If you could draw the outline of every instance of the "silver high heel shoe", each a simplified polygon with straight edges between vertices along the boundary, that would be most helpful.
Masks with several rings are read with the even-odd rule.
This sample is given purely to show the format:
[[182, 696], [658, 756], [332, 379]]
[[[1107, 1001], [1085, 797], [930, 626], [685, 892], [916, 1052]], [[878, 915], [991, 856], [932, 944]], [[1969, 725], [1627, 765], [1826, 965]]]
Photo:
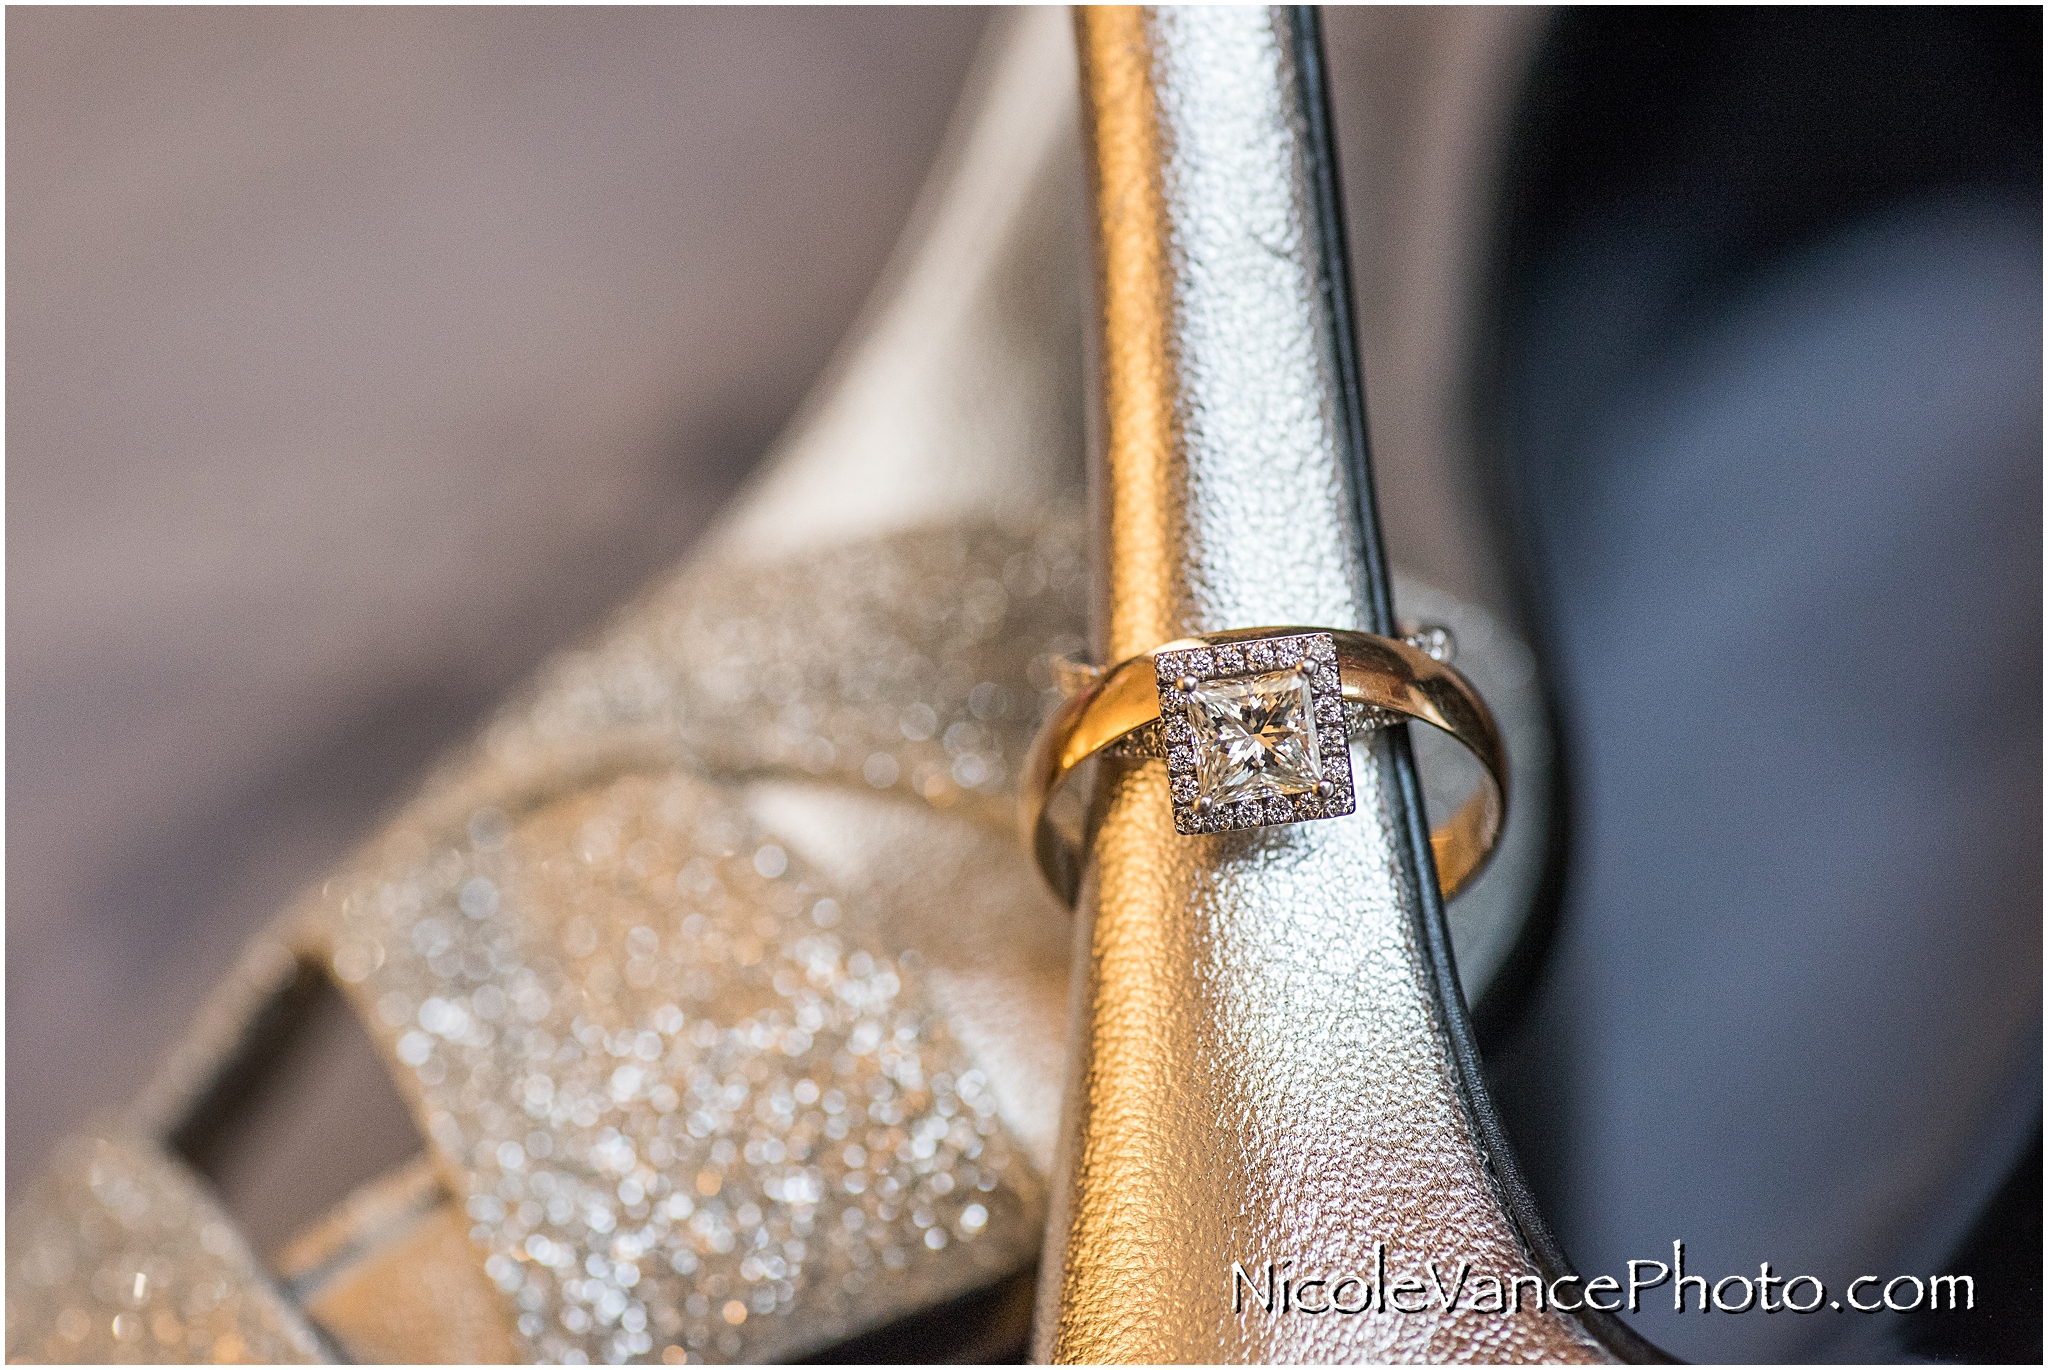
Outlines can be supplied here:
[[[907, 242], [831, 378], [749, 490], [685, 566], [547, 669], [353, 859], [260, 938], [134, 1107], [67, 1145], [13, 1217], [8, 1257], [8, 1354], [50, 1360], [768, 1360], [813, 1355], [972, 1294], [974, 1328], [945, 1349], [996, 1357], [1021, 1347], [1049, 1212], [1075, 1214], [1057, 1158], [1076, 952], [1074, 925], [1014, 838], [1015, 788], [1037, 724], [1060, 696], [1052, 663], [1086, 650], [1090, 548], [1083, 492], [1084, 170], [1071, 27], [1043, 10], [1012, 20], [988, 60]], [[417, 1124], [421, 1150], [268, 1257], [238, 1231], [196, 1167], [235, 1097], [294, 1013], [333, 990], [370, 1037]], [[1392, 903], [1361, 954], [1405, 957], [1406, 986], [1361, 983], [1378, 1092], [1351, 1105], [1428, 1118], [1437, 1196], [1370, 1165], [1354, 1177], [1376, 1222], [1496, 1243], [1505, 1260], [1526, 1258], [1452, 1085], [1461, 1065], [1430, 1012], [1423, 950]], [[1397, 575], [1403, 611], [1450, 627], [1462, 668], [1498, 717], [1511, 760], [1510, 823], [1489, 870], [1449, 912], [1464, 997], [1479, 1002], [1513, 945], [1542, 861], [1550, 748], [1527, 651], [1484, 610]], [[1416, 1320], [1358, 1343], [1198, 1342], [1195, 1320], [1132, 1342], [1066, 1271], [1077, 1245], [1054, 1232], [1040, 1333], [1059, 1356], [1170, 1346], [1187, 1353], [1604, 1355], [1574, 1322]], [[1425, 759], [1431, 811], [1449, 811], [1472, 781], [1451, 747]], [[1376, 1143], [1342, 1126], [1324, 1141], [1362, 1158]], [[1185, 19], [1174, 42], [1243, 37]], [[1363, 753], [1376, 776], [1394, 764], [1381, 742]], [[1286, 1214], [1263, 1237], [1307, 1231]]]

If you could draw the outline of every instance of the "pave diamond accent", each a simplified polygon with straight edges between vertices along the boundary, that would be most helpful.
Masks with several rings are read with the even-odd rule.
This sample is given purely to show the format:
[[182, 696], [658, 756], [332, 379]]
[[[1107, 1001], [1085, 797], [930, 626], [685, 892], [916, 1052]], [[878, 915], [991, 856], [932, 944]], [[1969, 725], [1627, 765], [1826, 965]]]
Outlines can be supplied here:
[[1162, 652], [1155, 657], [1161, 716], [1170, 745], [1167, 757], [1176, 829], [1182, 833], [1215, 832], [1339, 816], [1354, 811], [1345, 713], [1336, 672], [1334, 640], [1325, 632], [1246, 640], [1203, 649]]

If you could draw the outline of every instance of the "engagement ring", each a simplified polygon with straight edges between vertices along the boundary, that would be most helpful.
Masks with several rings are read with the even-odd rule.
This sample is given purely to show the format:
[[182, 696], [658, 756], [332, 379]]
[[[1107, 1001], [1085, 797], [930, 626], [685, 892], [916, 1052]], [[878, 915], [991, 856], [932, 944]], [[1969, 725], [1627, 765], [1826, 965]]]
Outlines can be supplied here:
[[1505, 817], [1506, 758], [1494, 720], [1467, 679], [1431, 652], [1444, 638], [1400, 640], [1348, 630], [1269, 626], [1172, 641], [1101, 672], [1069, 667], [1063, 675], [1074, 691], [1042, 728], [1026, 760], [1019, 807], [1023, 836], [1052, 887], [1071, 904], [1080, 872], [1075, 850], [1046, 816], [1052, 798], [1073, 771], [1096, 752], [1165, 759], [1176, 832], [1195, 835], [1340, 817], [1355, 811], [1349, 744], [1352, 736], [1410, 718], [1443, 729], [1475, 755], [1484, 772], [1478, 790], [1431, 837], [1440, 888], [1446, 900], [1472, 881], [1493, 851]]

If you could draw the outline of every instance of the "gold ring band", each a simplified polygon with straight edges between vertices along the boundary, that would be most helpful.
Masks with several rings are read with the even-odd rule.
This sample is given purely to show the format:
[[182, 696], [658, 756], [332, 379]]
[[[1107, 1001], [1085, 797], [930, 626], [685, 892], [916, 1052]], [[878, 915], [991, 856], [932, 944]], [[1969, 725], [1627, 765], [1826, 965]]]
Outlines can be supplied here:
[[[1287, 682], [1307, 687], [1334, 677], [1343, 701], [1434, 725], [1456, 739], [1482, 763], [1481, 786], [1430, 838], [1440, 887], [1446, 901], [1470, 883], [1490, 858], [1506, 816], [1507, 761], [1499, 732], [1485, 704], [1462, 674], [1408, 642], [1355, 631], [1293, 627], [1237, 629], [1168, 643], [1107, 669], [1094, 683], [1064, 701], [1042, 727], [1026, 759], [1020, 794], [1020, 832], [1051, 887], [1072, 905], [1081, 871], [1073, 845], [1048, 821], [1048, 807], [1064, 781], [1089, 757], [1162, 720], [1162, 700], [1170, 713], [1199, 687], [1195, 674], [1173, 677], [1189, 661], [1226, 686], [1261, 669], [1298, 670]], [[1280, 818], [1253, 817], [1218, 826], [1241, 827], [1350, 813], [1348, 753], [1335, 799], [1322, 806], [1309, 794]], [[1176, 788], [1177, 826], [1186, 791]], [[1184, 766], [1169, 765], [1178, 787]], [[1333, 787], [1326, 781], [1319, 790], [1328, 797]], [[1334, 758], [1340, 744], [1326, 747]]]

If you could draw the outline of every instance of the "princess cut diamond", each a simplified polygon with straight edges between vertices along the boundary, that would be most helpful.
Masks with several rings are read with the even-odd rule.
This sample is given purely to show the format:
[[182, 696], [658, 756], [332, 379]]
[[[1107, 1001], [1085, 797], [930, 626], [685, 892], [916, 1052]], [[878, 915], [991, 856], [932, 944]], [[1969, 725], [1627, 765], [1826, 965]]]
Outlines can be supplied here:
[[1296, 668], [1240, 678], [1198, 683], [1187, 695], [1188, 714], [1195, 736], [1195, 772], [1199, 801], [1224, 805], [1248, 798], [1293, 795], [1314, 791], [1322, 778], [1309, 676]]

